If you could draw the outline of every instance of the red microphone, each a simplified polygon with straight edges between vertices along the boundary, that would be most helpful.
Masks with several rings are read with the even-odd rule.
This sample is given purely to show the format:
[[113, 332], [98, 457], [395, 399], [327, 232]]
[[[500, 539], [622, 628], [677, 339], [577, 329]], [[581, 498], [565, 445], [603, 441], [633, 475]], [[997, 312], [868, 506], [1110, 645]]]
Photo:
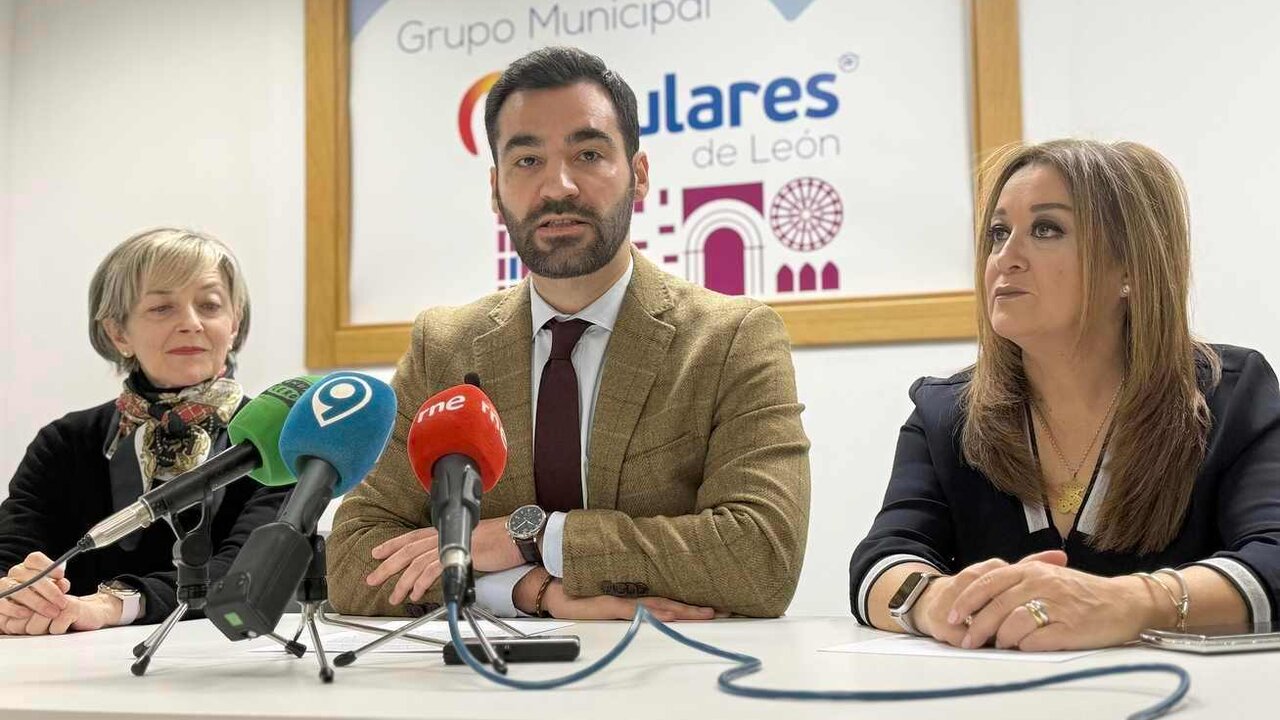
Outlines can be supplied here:
[[437, 529], [445, 601], [454, 600], [461, 605], [471, 570], [470, 537], [480, 517], [480, 497], [497, 483], [504, 470], [507, 456], [507, 442], [500, 418], [492, 402], [482, 390], [472, 385], [459, 385], [440, 392], [425, 401], [416, 414], [408, 435], [407, 448], [410, 463], [419, 481], [432, 497], [432, 525]]

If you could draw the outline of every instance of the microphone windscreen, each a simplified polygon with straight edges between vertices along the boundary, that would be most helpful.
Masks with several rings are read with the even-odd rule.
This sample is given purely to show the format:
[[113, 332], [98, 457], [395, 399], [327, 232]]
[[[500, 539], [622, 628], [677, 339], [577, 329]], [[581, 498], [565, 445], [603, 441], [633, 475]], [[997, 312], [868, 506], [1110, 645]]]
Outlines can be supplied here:
[[507, 443], [501, 420], [492, 402], [484, 392], [475, 386], [463, 384], [444, 390], [425, 401], [418, 411], [408, 434], [407, 449], [410, 462], [420, 482], [429, 493], [433, 478], [433, 467], [440, 458], [453, 453], [472, 458], [480, 472], [483, 491], [487, 492], [496, 484], [504, 471], [507, 458]]
[[325, 461], [336, 470], [339, 478], [334, 490], [334, 497], [347, 493], [371, 471], [388, 442], [395, 422], [396, 400], [394, 392], [386, 383], [372, 376], [353, 372], [335, 372], [326, 376], [309, 388], [300, 398], [286, 419], [279, 440], [280, 455], [294, 474], [300, 473], [304, 458], [313, 457]]
[[291, 409], [302, 395], [318, 380], [320, 376], [300, 376], [273, 385], [241, 408], [228, 425], [228, 435], [233, 446], [248, 442], [258, 449], [263, 465], [250, 472], [250, 476], [265, 486], [287, 486], [297, 481], [294, 473], [282, 458], [279, 448], [279, 440], [282, 429]]

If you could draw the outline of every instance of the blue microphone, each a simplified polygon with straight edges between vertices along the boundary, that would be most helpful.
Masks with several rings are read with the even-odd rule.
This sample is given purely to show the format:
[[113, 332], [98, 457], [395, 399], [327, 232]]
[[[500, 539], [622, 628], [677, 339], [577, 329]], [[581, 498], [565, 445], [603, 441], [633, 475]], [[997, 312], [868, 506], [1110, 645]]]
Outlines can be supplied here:
[[207, 600], [206, 616], [232, 641], [271, 634], [312, 562], [314, 552], [311, 537], [330, 499], [348, 492], [371, 471], [388, 442], [396, 419], [396, 394], [387, 384], [371, 376], [353, 372], [335, 372], [319, 380], [301, 395], [281, 427], [279, 445], [282, 460], [297, 475], [297, 483], [281, 510], [276, 521], [254, 529], [225, 576], [214, 585]]
[[298, 479], [297, 485], [282, 509], [279, 520], [308, 535], [313, 532], [330, 499], [344, 494], [354, 488], [373, 468], [387, 444], [394, 426], [396, 414], [396, 400], [394, 392], [387, 384], [371, 376], [353, 372], [335, 372], [323, 378], [304, 393], [287, 417], [281, 430], [279, 446], [281, 457]]

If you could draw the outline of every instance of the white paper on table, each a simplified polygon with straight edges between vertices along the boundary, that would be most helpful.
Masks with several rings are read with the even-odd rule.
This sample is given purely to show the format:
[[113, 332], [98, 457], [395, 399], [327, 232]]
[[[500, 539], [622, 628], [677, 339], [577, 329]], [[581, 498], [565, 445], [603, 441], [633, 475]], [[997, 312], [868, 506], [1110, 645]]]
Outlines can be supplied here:
[[956, 648], [931, 638], [901, 635], [895, 635], [871, 640], [855, 642], [821, 649], [822, 652], [854, 653], [955, 658], [977, 660], [1001, 660], [1008, 661], [1054, 663], [1068, 661], [1099, 652], [1099, 650], [1040, 652], [1029, 652], [989, 648], [975, 649]]
[[[378, 635], [354, 630], [334, 630], [332, 626], [321, 624], [321, 641], [327, 655], [355, 650], [376, 639]], [[395, 639], [369, 652], [377, 653], [440, 652], [440, 647], [403, 639]], [[505, 620], [508, 625], [528, 635], [542, 634], [568, 627], [574, 623], [521, 620]], [[413, 630], [412, 634], [448, 641], [450, 637], [447, 621], [440, 620], [426, 622]], [[511, 635], [498, 626], [485, 620], [480, 620], [479, 624], [488, 639], [507, 638]], [[263, 653], [271, 652], [284, 653], [283, 648], [271, 641], [259, 641], [248, 651]], [[412, 621], [406, 619], [364, 623], [387, 630], [395, 630]], [[470, 625], [465, 622], [459, 627], [464, 638], [475, 637]], [[304, 632], [298, 641], [309, 646], [311, 642], [309, 634]]]

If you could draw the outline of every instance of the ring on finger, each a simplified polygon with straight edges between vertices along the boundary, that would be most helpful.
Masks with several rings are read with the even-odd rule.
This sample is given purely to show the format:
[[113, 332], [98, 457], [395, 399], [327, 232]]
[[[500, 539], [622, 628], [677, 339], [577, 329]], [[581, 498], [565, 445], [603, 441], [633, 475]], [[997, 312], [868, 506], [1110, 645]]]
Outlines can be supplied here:
[[1050, 623], [1050, 619], [1045, 606], [1042, 600], [1036, 598], [1026, 602], [1023, 606], [1031, 615], [1035, 621], [1038, 629], [1044, 627]]
[[971, 612], [962, 620], [963, 624], [967, 627], [971, 626], [974, 621], [974, 616]]

